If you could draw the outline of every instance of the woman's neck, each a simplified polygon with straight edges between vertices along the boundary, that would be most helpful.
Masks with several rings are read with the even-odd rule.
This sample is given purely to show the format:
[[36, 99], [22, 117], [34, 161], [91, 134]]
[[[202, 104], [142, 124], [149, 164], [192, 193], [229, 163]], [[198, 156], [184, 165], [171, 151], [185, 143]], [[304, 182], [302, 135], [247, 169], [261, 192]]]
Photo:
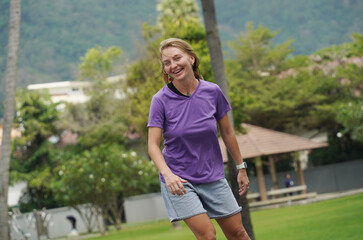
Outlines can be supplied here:
[[174, 86], [183, 94], [187, 96], [191, 96], [193, 94], [197, 87], [199, 83], [199, 81], [195, 78], [194, 77], [191, 79], [179, 80], [173, 81]]

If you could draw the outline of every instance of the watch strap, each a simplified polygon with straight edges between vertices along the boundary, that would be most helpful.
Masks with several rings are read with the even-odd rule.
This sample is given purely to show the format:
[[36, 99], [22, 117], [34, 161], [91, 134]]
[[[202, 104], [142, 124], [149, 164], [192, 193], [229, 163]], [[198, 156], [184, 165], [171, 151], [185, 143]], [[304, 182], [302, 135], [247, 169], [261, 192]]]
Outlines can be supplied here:
[[236, 166], [237, 170], [243, 169], [247, 169], [247, 164], [248, 163], [244, 162], [241, 164]]

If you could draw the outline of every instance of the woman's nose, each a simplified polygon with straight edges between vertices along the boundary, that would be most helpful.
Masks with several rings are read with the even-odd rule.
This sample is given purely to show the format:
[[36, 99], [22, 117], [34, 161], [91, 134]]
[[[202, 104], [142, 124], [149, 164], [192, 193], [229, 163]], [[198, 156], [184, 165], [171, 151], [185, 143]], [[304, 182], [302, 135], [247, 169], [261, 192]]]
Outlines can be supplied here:
[[177, 65], [176, 64], [173, 60], [170, 64], [171, 68], [173, 68]]

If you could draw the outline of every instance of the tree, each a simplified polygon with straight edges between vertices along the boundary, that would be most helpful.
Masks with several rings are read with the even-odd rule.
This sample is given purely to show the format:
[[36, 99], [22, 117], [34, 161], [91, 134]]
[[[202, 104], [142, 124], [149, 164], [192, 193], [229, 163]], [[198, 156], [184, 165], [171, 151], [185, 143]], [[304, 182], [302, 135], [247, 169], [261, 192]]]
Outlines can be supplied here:
[[343, 125], [344, 129], [342, 133], [339, 133], [341, 138], [343, 134], [350, 134], [353, 140], [361, 142], [363, 142], [363, 101], [361, 100], [359, 101], [349, 103], [346, 105], [338, 112], [337, 117], [338, 122], [339, 122]]
[[[272, 33], [266, 28], [261, 26], [254, 30], [252, 23], [248, 23], [246, 27], [246, 31], [238, 38], [236, 42], [230, 43], [236, 58], [230, 61], [228, 67], [230, 71], [228, 71], [231, 82], [231, 96], [239, 96], [243, 93], [247, 93], [249, 97], [248, 102], [245, 106], [245, 111], [250, 117], [249, 121], [254, 124], [282, 131], [296, 131], [296, 129], [310, 129], [318, 127], [331, 125], [334, 118], [337, 99], [341, 99], [347, 96], [343, 86], [331, 75], [325, 74], [323, 70], [324, 66], [314, 65], [313, 61], [306, 57], [300, 56], [289, 58], [289, 54], [293, 51], [290, 47], [291, 39], [280, 45], [273, 46], [272, 41], [278, 32]], [[241, 105], [238, 98], [232, 97], [232, 105]]]
[[[198, 6], [194, 0], [163, 0], [157, 5], [157, 9], [160, 13], [156, 27], [160, 29], [162, 35], [167, 36], [179, 36], [187, 41], [191, 41], [195, 40], [196, 36], [194, 35], [201, 35], [200, 26], [200, 17], [198, 11]], [[170, 28], [171, 24], [175, 27]]]
[[26, 181], [28, 186], [27, 190], [20, 200], [20, 211], [31, 211], [34, 209], [40, 209], [44, 207], [48, 208], [58, 206], [52, 195], [52, 191], [49, 184], [52, 174], [52, 168], [56, 167], [58, 163], [54, 161], [50, 155], [55, 146], [51, 139], [52, 137], [56, 139], [60, 137], [60, 132], [57, 126], [58, 116], [57, 105], [51, 101], [50, 95], [46, 92], [19, 90], [17, 94], [16, 105], [16, 109], [17, 113], [16, 122], [18, 128], [21, 132], [21, 137], [14, 139], [14, 147], [11, 162], [11, 181]]
[[[275, 120], [275, 117], [269, 119], [265, 116], [261, 117], [256, 120], [256, 114], [261, 114], [261, 104], [264, 103], [261, 99], [268, 101], [272, 100], [266, 96], [272, 95], [271, 88], [280, 81], [276, 77], [277, 74], [286, 69], [287, 65], [286, 61], [288, 56], [293, 51], [290, 47], [292, 40], [289, 40], [284, 43], [274, 46], [272, 44], [272, 39], [276, 36], [277, 32], [270, 33], [270, 30], [262, 26], [260, 26], [255, 30], [252, 23], [247, 23], [245, 32], [242, 33], [238, 39], [230, 43], [231, 47], [236, 58], [228, 61], [226, 65], [229, 82], [232, 107], [235, 109], [234, 118], [237, 129], [243, 121], [248, 120], [261, 125], [261, 120]], [[274, 107], [271, 103], [267, 102], [265, 107]], [[272, 125], [263, 125], [266, 127], [272, 127]], [[242, 115], [242, 108], [245, 113]]]
[[[223, 56], [222, 52], [221, 43], [218, 30], [216, 17], [214, 5], [214, 1], [206, 0], [202, 0], [203, 12], [205, 27], [207, 35], [207, 40], [211, 58], [213, 73], [215, 77], [217, 83], [220, 87], [229, 102], [229, 93], [225, 74]], [[254, 240], [254, 235], [249, 210], [248, 201], [245, 193], [243, 196], [239, 196], [238, 189], [239, 188], [236, 180], [237, 178], [237, 171], [234, 164], [232, 157], [228, 153], [228, 165], [230, 181], [231, 187], [235, 197], [239, 203], [242, 207], [242, 221], [245, 228], [250, 238]], [[232, 110], [228, 114], [233, 129], [234, 127]], [[240, 111], [243, 109], [239, 109]]]
[[329, 138], [329, 148], [314, 150], [309, 158], [312, 163], [329, 163], [357, 158], [361, 156], [360, 146], [353, 141], [348, 134], [341, 138], [336, 137], [337, 132], [341, 131], [342, 126], [337, 120], [337, 114], [341, 108], [351, 102], [356, 102], [362, 92], [361, 79], [363, 68], [359, 65], [360, 57], [356, 57], [362, 48], [359, 34], [352, 34], [353, 42], [327, 48], [319, 50], [311, 56], [303, 56], [289, 57], [288, 54], [291, 50], [288, 46], [289, 41], [284, 43], [281, 53], [275, 54], [276, 50], [272, 43], [274, 35], [262, 26], [255, 30], [247, 25], [246, 32], [235, 42], [231, 44], [235, 54], [236, 58], [229, 61], [227, 65], [230, 83], [232, 106], [241, 105], [241, 101], [238, 97], [244, 94], [248, 94], [248, 104], [244, 104], [244, 110], [249, 116], [248, 121], [253, 124], [277, 130], [295, 133], [310, 130], [327, 131]]
[[125, 151], [123, 146], [115, 144], [108, 144], [106, 143], [72, 156], [66, 161], [55, 169], [54, 173], [56, 177], [53, 183], [57, 199], [73, 207], [80, 213], [79, 204], [91, 203], [93, 208], [100, 210], [99, 214], [102, 214], [110, 223], [114, 224], [117, 230], [121, 230], [121, 218], [123, 211], [123, 206], [124, 198], [143, 193], [148, 192], [152, 189], [158, 188], [158, 176], [157, 171], [153, 166], [152, 162], [138, 155], [133, 151]]
[[267, 28], [260, 25], [256, 30], [251, 22], [246, 23], [246, 30], [242, 33], [240, 37], [233, 42], [229, 43], [235, 55], [235, 61], [238, 67], [237, 71], [242, 70], [242, 73], [249, 74], [246, 76], [257, 79], [267, 75], [273, 75], [284, 70], [284, 62], [289, 54], [293, 51], [290, 46], [294, 40], [290, 39], [283, 43], [273, 46], [271, 41], [278, 33], [278, 31], [272, 32]]
[[89, 149], [102, 143], [111, 143], [126, 144], [126, 139], [124, 134], [127, 130], [125, 122], [125, 99], [117, 96], [124, 91], [122, 81], [111, 82], [106, 79], [113, 70], [114, 62], [120, 59], [121, 49], [113, 46], [106, 49], [97, 46], [88, 50], [84, 57], [81, 58], [82, 62], [79, 67], [80, 71], [79, 80], [92, 80], [92, 86], [88, 89], [87, 94], [90, 98], [87, 102], [80, 104], [67, 104], [66, 110], [63, 114], [62, 127], [73, 131], [79, 134], [79, 142], [82, 147]]
[[8, 51], [5, 81], [5, 86], [6, 92], [4, 104], [4, 111], [3, 132], [0, 161], [0, 234], [0, 238], [4, 240], [9, 240], [8, 208], [7, 202], [8, 198], [9, 172], [9, 166], [11, 150], [11, 130], [13, 125], [15, 102], [15, 97], [17, 73], [17, 69], [19, 45], [20, 28], [21, 8], [21, 0], [10, 0], [10, 14], [9, 21], [10, 25], [9, 30]]
[[80, 70], [79, 79], [84, 80], [90, 80], [96, 82], [104, 82], [108, 76], [110, 72], [112, 72], [113, 63], [120, 58], [121, 53], [121, 49], [117, 47], [113, 46], [106, 49], [101, 48], [100, 46], [96, 46], [96, 47], [89, 49], [84, 57], [80, 57], [82, 62], [79, 67]]
[[362, 56], [363, 54], [363, 34], [361, 33], [353, 33], [351, 37], [353, 40], [353, 42], [350, 51], [350, 55], [353, 56]]

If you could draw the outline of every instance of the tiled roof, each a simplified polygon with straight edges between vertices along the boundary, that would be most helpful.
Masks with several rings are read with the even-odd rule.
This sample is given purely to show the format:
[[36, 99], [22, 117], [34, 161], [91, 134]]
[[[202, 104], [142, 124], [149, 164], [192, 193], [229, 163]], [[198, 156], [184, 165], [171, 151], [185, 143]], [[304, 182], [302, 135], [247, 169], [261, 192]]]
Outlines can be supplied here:
[[[325, 147], [328, 145], [325, 143], [318, 143], [306, 138], [301, 137], [289, 134], [268, 129], [248, 124], [242, 124], [243, 127], [247, 129], [247, 134], [239, 134], [236, 136], [239, 147], [243, 158], [254, 158], [252, 157], [271, 155], [275, 154], [292, 152], [312, 149]], [[227, 156], [224, 144], [220, 137], [219, 140], [222, 152], [223, 160], [227, 162]]]

